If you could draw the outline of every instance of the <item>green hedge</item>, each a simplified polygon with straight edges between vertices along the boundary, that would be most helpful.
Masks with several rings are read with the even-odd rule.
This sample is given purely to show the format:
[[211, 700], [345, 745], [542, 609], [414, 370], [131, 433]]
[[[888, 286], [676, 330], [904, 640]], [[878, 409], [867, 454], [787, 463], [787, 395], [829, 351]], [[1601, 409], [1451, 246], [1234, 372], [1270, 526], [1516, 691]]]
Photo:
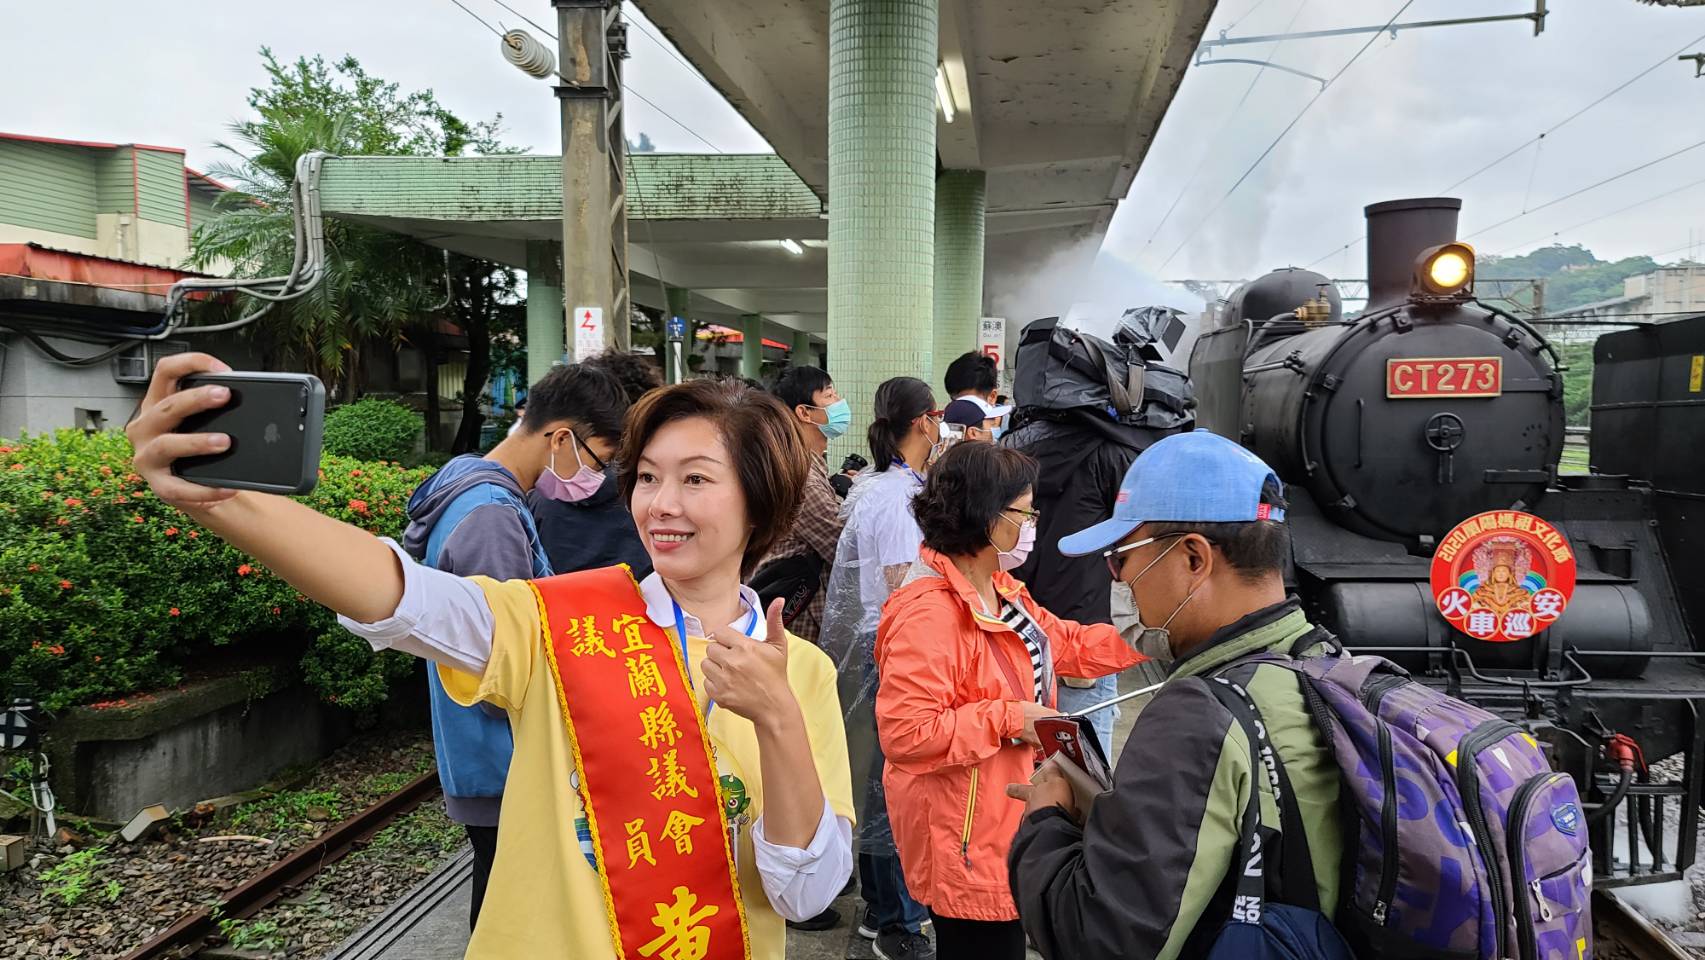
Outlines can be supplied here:
[[[240, 643], [256, 650], [309, 638], [301, 665], [303, 675], [326, 700], [360, 710], [378, 705], [392, 679], [408, 674], [411, 658], [396, 653], [377, 654], [336, 624], [333, 615], [154, 497], [131, 469], [130, 445], [120, 433], [63, 432], [0, 442], [0, 693], [28, 691], [51, 709], [107, 699], [174, 683], [212, 648]], [[326, 456], [322, 462], [320, 484], [303, 501], [317, 510], [384, 535], [398, 536], [406, 523], [406, 499], [429, 471], [403, 469], [397, 464]]]
[[409, 459], [423, 430], [424, 418], [410, 409], [394, 401], [376, 398], [368, 398], [332, 409], [325, 418], [323, 440], [324, 451], [329, 454], [365, 460], [400, 461]]

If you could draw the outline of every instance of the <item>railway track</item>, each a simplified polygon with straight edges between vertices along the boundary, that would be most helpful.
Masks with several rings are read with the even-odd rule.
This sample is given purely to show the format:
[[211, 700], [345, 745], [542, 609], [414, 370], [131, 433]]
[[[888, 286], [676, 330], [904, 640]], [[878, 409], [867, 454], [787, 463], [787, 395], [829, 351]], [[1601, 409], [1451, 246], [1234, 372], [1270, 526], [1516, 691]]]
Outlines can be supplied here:
[[1595, 956], [1603, 960], [1695, 960], [1695, 956], [1679, 946], [1664, 933], [1628, 906], [1612, 892], [1594, 888], [1592, 899], [1595, 941]]
[[124, 960], [184, 960], [197, 954], [210, 936], [218, 935], [220, 919], [248, 919], [368, 841], [401, 816], [415, 809], [439, 791], [438, 775], [435, 770], [420, 777], [293, 851], [288, 856], [221, 896], [216, 901], [189, 914], [125, 956]]

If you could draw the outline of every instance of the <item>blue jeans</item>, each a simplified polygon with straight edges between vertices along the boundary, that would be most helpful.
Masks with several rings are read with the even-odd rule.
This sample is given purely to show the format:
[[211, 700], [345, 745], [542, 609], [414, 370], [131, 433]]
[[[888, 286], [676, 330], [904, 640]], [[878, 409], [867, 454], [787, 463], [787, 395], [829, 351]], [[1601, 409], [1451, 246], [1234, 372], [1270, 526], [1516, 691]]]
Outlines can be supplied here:
[[912, 898], [906, 886], [900, 860], [896, 850], [888, 815], [883, 779], [885, 760], [878, 741], [872, 760], [871, 776], [867, 782], [866, 820], [861, 833], [858, 867], [862, 897], [869, 906], [869, 922], [879, 933], [901, 927], [915, 934], [921, 932], [921, 924], [927, 914], [926, 909]]
[[[1072, 713], [1112, 698], [1118, 694], [1118, 678], [1116, 674], [1099, 678], [1092, 687], [1079, 689], [1061, 683], [1059, 687], [1058, 708], [1063, 713]], [[1110, 764], [1117, 763], [1112, 751], [1111, 739], [1113, 726], [1120, 709], [1114, 706], [1090, 715], [1090, 719], [1104, 754]]]

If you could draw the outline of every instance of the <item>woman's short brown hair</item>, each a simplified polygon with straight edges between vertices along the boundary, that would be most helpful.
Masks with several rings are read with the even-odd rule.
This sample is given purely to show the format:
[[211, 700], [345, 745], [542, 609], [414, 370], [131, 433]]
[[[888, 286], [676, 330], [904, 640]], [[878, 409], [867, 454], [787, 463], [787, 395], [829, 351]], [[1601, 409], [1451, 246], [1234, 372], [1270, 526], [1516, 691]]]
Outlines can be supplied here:
[[972, 556], [991, 544], [990, 530], [998, 518], [1028, 490], [1032, 490], [1038, 479], [1038, 464], [1034, 459], [1014, 449], [979, 441], [960, 441], [930, 467], [924, 487], [912, 500], [911, 507], [926, 547], [950, 556]]
[[742, 579], [750, 575], [764, 556], [791, 530], [809, 474], [808, 453], [785, 407], [773, 396], [735, 380], [696, 379], [649, 392], [629, 409], [618, 459], [622, 465], [618, 479], [621, 496], [630, 509], [637, 480], [637, 465], [646, 446], [665, 424], [701, 416], [716, 426], [733, 460], [752, 531], [742, 558]]

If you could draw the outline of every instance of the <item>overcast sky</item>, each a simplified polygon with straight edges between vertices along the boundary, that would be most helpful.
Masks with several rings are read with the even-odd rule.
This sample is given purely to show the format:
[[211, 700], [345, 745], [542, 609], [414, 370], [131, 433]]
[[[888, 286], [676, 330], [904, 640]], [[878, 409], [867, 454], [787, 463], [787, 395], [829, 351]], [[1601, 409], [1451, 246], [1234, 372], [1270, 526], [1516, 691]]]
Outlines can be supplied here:
[[[1586, 244], [1604, 258], [1649, 253], [1668, 261], [1705, 247], [1705, 183], [1583, 227], [1576, 224], [1705, 178], [1705, 146], [1482, 234], [1484, 227], [1705, 139], [1705, 81], [1673, 56], [1705, 30], [1705, 9], [1658, 9], [1629, 0], [1550, 0], [1551, 18], [1537, 39], [1526, 22], [1440, 28], [1379, 37], [1231, 197], [1226, 191], [1320, 87], [1313, 81], [1268, 70], [1250, 89], [1257, 67], [1226, 65], [1192, 68], [1108, 237], [1108, 251], [1158, 277], [1244, 277], [1285, 263], [1310, 264], [1340, 278], [1362, 276], [1362, 249], [1334, 252], [1360, 235], [1360, 208], [1377, 200], [1439, 192], [1662, 59], [1666, 64], [1544, 139], [1538, 154], [1531, 146], [1454, 191], [1464, 199], [1463, 234], [1485, 253], [1519, 252], [1553, 239]], [[527, 77], [501, 59], [495, 36], [448, 0], [297, 0], [289, 4], [193, 5], [162, 0], [65, 0], [49, 4], [0, 0], [0, 131], [57, 137], [184, 146], [192, 166], [204, 169], [220, 158], [212, 145], [244, 111], [247, 88], [262, 81], [257, 48], [266, 43], [284, 60], [305, 54], [355, 54], [371, 72], [410, 89], [428, 87], [466, 119], [503, 114], [506, 140], [544, 153], [558, 150], [556, 102], [547, 84]], [[663, 150], [767, 151], [764, 140], [669, 48], [632, 6], [629, 137], [644, 131]], [[1384, 23], [1402, 0], [1223, 0], [1209, 32], [1232, 26], [1232, 36]], [[1333, 76], [1368, 40], [1361, 36], [1235, 48], [1220, 55], [1263, 58], [1319, 76]], [[1403, 21], [1532, 10], [1532, 0], [1413, 0]], [[462, 0], [493, 25], [525, 26], [492, 0]], [[511, 5], [552, 26], [544, 0], [511, 0]], [[1152, 241], [1156, 226], [1179, 195], [1183, 197]]]

